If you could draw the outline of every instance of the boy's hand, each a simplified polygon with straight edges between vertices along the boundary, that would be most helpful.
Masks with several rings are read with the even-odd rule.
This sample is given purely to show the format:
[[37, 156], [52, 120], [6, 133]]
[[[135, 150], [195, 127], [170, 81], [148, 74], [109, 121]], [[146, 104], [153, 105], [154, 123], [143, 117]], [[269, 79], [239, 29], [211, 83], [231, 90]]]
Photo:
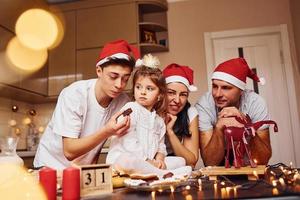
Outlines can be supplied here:
[[117, 122], [117, 118], [121, 115], [122, 115], [122, 111], [118, 111], [120, 112], [115, 113], [111, 118], [106, 124], [104, 128], [107, 133], [111, 135], [122, 136], [126, 134], [128, 129], [129, 129], [130, 125], [130, 118], [129, 116], [125, 116], [123, 120], [119, 122]]

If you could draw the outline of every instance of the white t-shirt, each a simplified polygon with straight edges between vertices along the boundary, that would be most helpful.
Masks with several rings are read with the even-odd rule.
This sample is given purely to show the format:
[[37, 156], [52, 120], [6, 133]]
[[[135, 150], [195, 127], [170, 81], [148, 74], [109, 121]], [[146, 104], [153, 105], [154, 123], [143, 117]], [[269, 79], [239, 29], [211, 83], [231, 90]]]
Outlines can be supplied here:
[[[62, 137], [77, 138], [85, 137], [92, 134], [103, 127], [111, 117], [114, 114], [121, 109], [124, 104], [129, 101], [129, 97], [125, 94], [122, 94], [112, 100], [108, 107], [104, 108], [98, 104], [95, 94], [95, 86], [97, 79], [86, 80], [78, 81], [63, 89], [59, 96], [57, 104], [51, 119], [40, 141], [39, 147], [38, 147], [34, 161], [34, 167], [47, 166], [57, 169], [62, 169], [70, 166], [71, 162], [67, 160], [63, 153]], [[102, 147], [103, 143], [100, 143], [99, 145], [89, 152], [79, 157], [72, 161], [78, 164], [90, 164], [98, 150]]]
[[[187, 111], [189, 122], [190, 124], [194, 119], [194, 118], [198, 116], [198, 113], [195, 107], [192, 106], [188, 108], [188, 113]], [[166, 142], [167, 153], [169, 154], [173, 154], [174, 152], [171, 145], [169, 139], [168, 141], [168, 137], [166, 137], [165, 144]], [[183, 142], [183, 138], [181, 137], [179, 137], [177, 136], [180, 141]]]
[[[242, 113], [247, 114], [248, 114], [250, 118], [253, 123], [259, 121], [265, 120], [269, 120], [269, 118], [267, 106], [263, 98], [254, 92], [250, 90], [244, 90], [241, 97], [240, 105], [239, 109]], [[202, 131], [207, 131], [213, 129], [214, 125], [216, 124], [217, 118], [217, 109], [213, 98], [211, 92], [207, 92], [207, 93], [203, 95], [200, 99], [195, 105], [196, 109], [198, 110], [199, 116], [199, 130]], [[264, 125], [259, 129], [264, 129], [270, 126]]]
[[150, 111], [136, 102], [129, 102], [120, 110], [126, 110], [127, 108], [131, 108], [132, 112], [130, 115], [130, 127], [127, 134], [121, 137], [113, 136], [111, 140], [110, 148], [106, 159], [106, 163], [110, 164], [114, 164], [120, 155], [124, 154], [123, 153], [132, 155], [132, 156], [146, 160], [147, 158], [152, 160], [157, 152], [164, 153], [162, 154], [166, 155], [166, 147], [164, 143], [164, 136], [166, 131], [166, 127], [164, 121], [161, 117], [157, 115], [155, 111]]

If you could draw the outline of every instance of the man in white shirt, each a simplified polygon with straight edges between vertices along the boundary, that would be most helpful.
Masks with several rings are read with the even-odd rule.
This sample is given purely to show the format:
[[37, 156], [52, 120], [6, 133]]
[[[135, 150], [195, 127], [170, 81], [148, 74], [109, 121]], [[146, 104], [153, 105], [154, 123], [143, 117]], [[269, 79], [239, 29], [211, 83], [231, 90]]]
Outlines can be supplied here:
[[[248, 114], [252, 122], [255, 122], [269, 119], [267, 107], [265, 101], [259, 95], [252, 91], [245, 89], [247, 76], [257, 82], [262, 82], [250, 68], [244, 58], [237, 58], [226, 61], [217, 66], [212, 76], [212, 92], [208, 92], [201, 97], [195, 106], [199, 113], [200, 146], [202, 158], [206, 166], [220, 165], [224, 165], [225, 145], [225, 141], [223, 133], [224, 126], [232, 126], [243, 127], [234, 117], [239, 117], [245, 119], [246, 114]], [[250, 152], [251, 152], [253, 158], [257, 159], [258, 164], [267, 164], [270, 158], [272, 153], [271, 149], [269, 131], [268, 126], [265, 125], [256, 131], [256, 136], [249, 139]]]
[[116, 118], [121, 114], [120, 110], [124, 104], [129, 101], [128, 96], [123, 93], [132, 71], [135, 64], [135, 60], [140, 57], [138, 49], [130, 45], [125, 40], [119, 40], [106, 44], [100, 54], [96, 67], [97, 79], [84, 80], [78, 81], [63, 89], [59, 96], [57, 104], [52, 117], [41, 139], [34, 161], [34, 167], [48, 166], [57, 169], [63, 169], [69, 166], [73, 163], [78, 164], [90, 164], [94, 162], [106, 139], [113, 135], [121, 136], [125, 134], [130, 125], [130, 119], [128, 116], [120, 123], [116, 123]]

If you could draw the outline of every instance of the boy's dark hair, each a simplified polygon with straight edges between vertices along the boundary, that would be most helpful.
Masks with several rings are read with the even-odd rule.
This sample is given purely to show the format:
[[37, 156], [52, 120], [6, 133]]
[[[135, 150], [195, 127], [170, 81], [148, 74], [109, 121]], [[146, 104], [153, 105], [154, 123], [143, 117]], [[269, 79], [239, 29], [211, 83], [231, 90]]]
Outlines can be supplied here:
[[135, 66], [135, 59], [132, 57], [131, 57], [128, 59], [130, 60], [117, 58], [111, 57], [107, 59], [109, 59], [109, 60], [101, 65], [100, 66], [102, 69], [110, 65], [120, 65], [124, 67], [129, 67], [133, 69]]
[[174, 125], [173, 129], [176, 135], [180, 137], [191, 137], [191, 134], [189, 130], [189, 124], [188, 109], [189, 109], [191, 105], [188, 101], [182, 110], [182, 111], [177, 114], [177, 119]]

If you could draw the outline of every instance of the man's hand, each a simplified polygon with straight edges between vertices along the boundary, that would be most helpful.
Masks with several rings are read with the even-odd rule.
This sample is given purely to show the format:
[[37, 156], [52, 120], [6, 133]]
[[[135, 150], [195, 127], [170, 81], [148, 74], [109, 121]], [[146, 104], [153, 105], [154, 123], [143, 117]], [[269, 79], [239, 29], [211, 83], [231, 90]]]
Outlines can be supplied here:
[[226, 127], [230, 126], [239, 127], [244, 127], [244, 125], [238, 122], [235, 117], [237, 117], [241, 119], [246, 121], [246, 116], [235, 107], [224, 107], [218, 114], [218, 119], [215, 127], [220, 130], [223, 130], [226, 125]]
[[222, 118], [235, 117], [241, 118], [242, 120], [246, 120], [246, 116], [235, 107], [226, 107], [222, 109], [218, 114], [218, 119]]
[[115, 113], [107, 123], [104, 128], [107, 133], [111, 135], [122, 136], [126, 134], [128, 129], [129, 129], [130, 125], [130, 118], [129, 116], [125, 116], [123, 120], [117, 123], [117, 119], [122, 113], [122, 111], [118, 111], [120, 112]]
[[215, 127], [218, 129], [223, 131], [224, 128], [227, 127], [231, 126], [236, 127], [244, 127], [244, 125], [238, 122], [235, 118], [236, 117], [229, 117], [227, 118], [219, 118], [217, 122]]

